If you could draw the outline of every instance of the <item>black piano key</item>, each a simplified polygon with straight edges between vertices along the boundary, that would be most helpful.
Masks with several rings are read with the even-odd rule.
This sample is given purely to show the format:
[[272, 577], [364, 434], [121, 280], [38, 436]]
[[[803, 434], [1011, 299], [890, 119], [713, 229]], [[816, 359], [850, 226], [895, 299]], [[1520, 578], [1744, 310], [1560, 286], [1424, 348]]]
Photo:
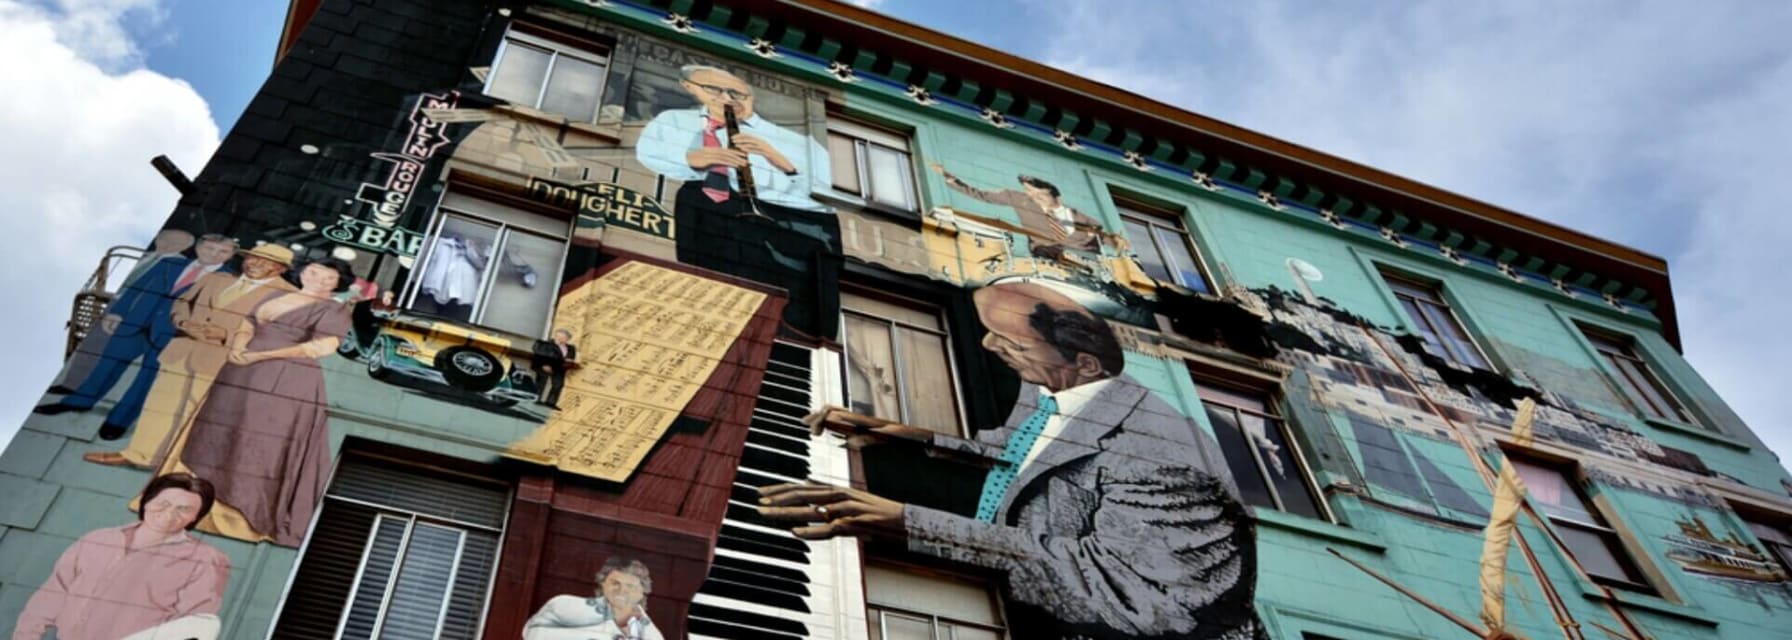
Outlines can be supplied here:
[[[727, 609], [700, 603], [693, 603], [689, 611], [690, 617], [694, 623], [697, 619], [705, 619], [750, 626], [763, 630], [803, 637], [807, 636], [807, 627], [801, 623], [793, 620], [744, 611]], [[692, 632], [698, 632], [693, 627]]]
[[749, 446], [743, 450], [741, 466], [760, 470], [799, 480], [810, 476], [810, 468], [808, 461], [804, 458], [795, 457], [765, 449]]
[[807, 544], [793, 537], [783, 537], [730, 525], [725, 522], [719, 534], [718, 546], [735, 551], [803, 564], [809, 564]]
[[773, 435], [764, 432], [750, 431], [747, 438], [747, 442], [786, 452], [793, 455], [807, 457], [809, 453], [809, 443], [805, 440], [794, 440], [790, 438]]
[[[753, 471], [743, 465], [736, 473], [734, 484], [750, 486], [754, 488], [786, 483], [787, 481]], [[756, 504], [758, 498], [743, 501]]]
[[690, 618], [688, 628], [691, 634], [719, 638], [726, 640], [805, 640], [808, 636], [806, 626], [802, 633], [798, 635], [771, 632], [727, 623], [696, 618]]
[[785, 591], [763, 588], [749, 582], [733, 579], [746, 576], [735, 575], [730, 577], [724, 572], [714, 572], [701, 588], [701, 592], [709, 595], [728, 598], [799, 613], [813, 613], [803, 596]]
[[753, 573], [772, 579], [804, 585], [802, 593], [807, 593], [806, 586], [810, 581], [809, 577], [802, 571], [785, 567], [769, 564], [733, 556], [717, 555], [712, 566]]
[[779, 384], [766, 383], [761, 385], [759, 395], [762, 400], [770, 399], [805, 407], [810, 401], [810, 394], [805, 390], [797, 390], [784, 387]]

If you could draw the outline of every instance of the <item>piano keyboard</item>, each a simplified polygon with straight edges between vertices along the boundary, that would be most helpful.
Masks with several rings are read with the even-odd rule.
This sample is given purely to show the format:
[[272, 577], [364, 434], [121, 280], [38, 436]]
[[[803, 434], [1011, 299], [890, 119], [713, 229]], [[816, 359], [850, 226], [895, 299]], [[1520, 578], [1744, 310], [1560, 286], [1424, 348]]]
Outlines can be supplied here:
[[844, 485], [849, 482], [848, 456], [838, 437], [811, 438], [801, 419], [824, 404], [839, 404], [837, 355], [778, 342], [773, 347], [718, 542], [716, 556], [708, 578], [695, 597], [689, 612], [688, 630], [692, 640], [864, 640], [866, 636], [858, 547], [853, 539], [805, 542], [760, 517], [756, 509], [758, 486], [812, 480]]

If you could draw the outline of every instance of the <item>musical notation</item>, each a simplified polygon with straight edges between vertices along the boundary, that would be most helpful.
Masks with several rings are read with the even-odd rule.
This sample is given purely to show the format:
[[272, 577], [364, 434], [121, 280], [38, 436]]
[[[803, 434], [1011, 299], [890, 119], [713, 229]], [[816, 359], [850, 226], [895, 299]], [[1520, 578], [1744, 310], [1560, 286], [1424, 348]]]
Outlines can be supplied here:
[[625, 480], [695, 395], [751, 319], [767, 294], [642, 262], [631, 261], [563, 296], [554, 323], [582, 337], [580, 367], [568, 373], [559, 409], [535, 432], [510, 446], [505, 455], [557, 467], [568, 472], [613, 481]]

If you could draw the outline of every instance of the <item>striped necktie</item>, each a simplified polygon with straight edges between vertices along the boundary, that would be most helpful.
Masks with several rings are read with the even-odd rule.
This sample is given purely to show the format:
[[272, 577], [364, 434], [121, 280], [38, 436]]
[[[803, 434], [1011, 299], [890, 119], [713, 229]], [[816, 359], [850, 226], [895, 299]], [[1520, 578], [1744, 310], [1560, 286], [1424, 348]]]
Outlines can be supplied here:
[[1055, 397], [1042, 394], [1037, 411], [1024, 421], [1010, 437], [997, 463], [989, 472], [979, 502], [976, 517], [981, 522], [993, 522], [1002, 501], [1031, 449], [1051, 418], [1058, 411]]

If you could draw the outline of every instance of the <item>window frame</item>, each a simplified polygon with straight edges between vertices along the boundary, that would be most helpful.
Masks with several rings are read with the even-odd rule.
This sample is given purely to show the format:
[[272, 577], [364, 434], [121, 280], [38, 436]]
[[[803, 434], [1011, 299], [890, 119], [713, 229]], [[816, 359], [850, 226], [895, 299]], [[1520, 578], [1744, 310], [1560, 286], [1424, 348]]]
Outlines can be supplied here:
[[[925, 208], [921, 194], [920, 177], [916, 164], [917, 154], [914, 149], [914, 133], [876, 125], [829, 111], [824, 133], [827, 137], [823, 145], [828, 150], [830, 167], [833, 161], [831, 146], [832, 136], [839, 135], [851, 141], [854, 149], [855, 177], [859, 184], [858, 192], [846, 191], [833, 183], [839, 178], [830, 170], [830, 182], [827, 186], [828, 193], [836, 199], [867, 209], [918, 218]], [[877, 200], [868, 178], [870, 171], [869, 148], [875, 146], [901, 154], [905, 160], [903, 164], [907, 174], [902, 182], [910, 208], [904, 208]]]
[[[1159, 230], [1164, 230], [1181, 237], [1184, 245], [1194, 261], [1193, 267], [1202, 279], [1201, 288], [1193, 287], [1184, 282], [1174, 281], [1168, 283], [1205, 295], [1218, 295], [1219, 286], [1196, 239], [1195, 230], [1184, 219], [1187, 211], [1178, 211], [1174, 208], [1151, 204], [1115, 194], [1111, 200], [1121, 223], [1120, 228], [1121, 233], [1133, 247], [1132, 257], [1137, 258], [1139, 241], [1131, 237], [1126, 222], [1136, 222], [1146, 227], [1150, 233], [1148, 241], [1158, 256], [1164, 259], [1167, 267], [1174, 258], [1163, 247], [1158, 234]], [[1180, 280], [1182, 271], [1178, 269], [1171, 269], [1171, 278]]]
[[884, 613], [893, 613], [912, 619], [926, 619], [932, 629], [932, 640], [947, 640], [957, 637], [941, 627], [942, 620], [955, 627], [964, 627], [993, 632], [1001, 640], [1011, 639], [1002, 600], [998, 591], [989, 580], [908, 564], [868, 559], [863, 565], [869, 567], [874, 566], [885, 570], [940, 580], [953, 581], [978, 587], [987, 594], [987, 600], [992, 616], [1000, 623], [993, 625], [956, 619], [941, 615], [873, 602], [871, 580], [865, 580], [864, 603], [868, 630], [883, 640], [889, 640], [888, 625]]
[[1553, 473], [1561, 478], [1564, 489], [1582, 504], [1588, 517], [1596, 522], [1586, 522], [1572, 517], [1556, 515], [1544, 508], [1532, 492], [1527, 490], [1524, 499], [1533, 503], [1534, 511], [1555, 528], [1566, 528], [1592, 535], [1602, 541], [1607, 551], [1621, 567], [1634, 573], [1636, 580], [1597, 574], [1591, 571], [1559, 532], [1552, 532], [1562, 549], [1585, 576], [1597, 584], [1655, 597], [1664, 597], [1667, 592], [1652, 580], [1637, 550], [1625, 534], [1613, 524], [1614, 518], [1584, 489], [1585, 479], [1580, 465], [1570, 460], [1555, 460], [1504, 449], [1507, 464], [1517, 463]]
[[[1638, 341], [1630, 335], [1575, 321], [1575, 326], [1591, 349], [1608, 379], [1637, 414], [1646, 420], [1693, 426], [1715, 433], [1717, 431], [1697, 418], [1691, 407], [1656, 369], [1640, 349]], [[1637, 387], [1637, 381], [1616, 361], [1621, 359], [1631, 363], [1651, 390], [1668, 404], [1674, 415], [1662, 415], [1645, 396], [1639, 397], [1643, 389]]]
[[[1425, 328], [1430, 335], [1436, 336], [1441, 354], [1432, 354], [1455, 366], [1499, 372], [1493, 360], [1458, 311], [1456, 301], [1450, 297], [1443, 282], [1381, 268], [1378, 271], [1384, 285], [1392, 296], [1399, 314], [1408, 328], [1416, 333]], [[1465, 342], [1473, 349], [1473, 355], [1480, 359], [1479, 365], [1462, 361], [1450, 346], [1443, 342], [1446, 336], [1433, 325], [1432, 318], [1422, 312], [1425, 308], [1440, 309]], [[1408, 308], [1408, 299], [1413, 307], [1422, 309], [1418, 318]], [[1429, 294], [1429, 299], [1422, 299], [1405, 290]], [[1418, 335], [1422, 342], [1424, 336]]]
[[[303, 540], [292, 561], [264, 635], [271, 638], [279, 631], [287, 606], [316, 536], [317, 529], [329, 504], [335, 502], [375, 512], [342, 604], [342, 610], [334, 625], [331, 640], [340, 640], [367, 567], [375, 535], [383, 518], [406, 520], [403, 537], [394, 558], [393, 573], [382, 596], [374, 626], [376, 631], [382, 627], [390, 607], [398, 575], [417, 523], [425, 523], [461, 532], [456, 552], [456, 561], [447, 581], [449, 591], [436, 621], [436, 636], [440, 636], [454, 597], [454, 587], [460, 575], [461, 561], [465, 556], [468, 532], [474, 530], [494, 535], [490, 572], [485, 581], [477, 620], [473, 628], [475, 638], [483, 637], [490, 614], [508, 534], [509, 515], [516, 502], [516, 488], [498, 477], [415, 460], [408, 452], [376, 444], [372, 452], [365, 448], [349, 452], [350, 444], [344, 444], [344, 450], [334, 461], [324, 493], [320, 497]], [[451, 477], [488, 485], [504, 492], [502, 517], [496, 526], [421, 512], [399, 505], [376, 502], [336, 493], [337, 481], [347, 463], [402, 469], [404, 473], [440, 479]], [[442, 459], [449, 464], [462, 467], [461, 461]], [[426, 459], [437, 456], [425, 453]]]
[[[432, 213], [418, 255], [411, 268], [397, 305], [398, 309], [410, 314], [421, 291], [424, 269], [434, 256], [436, 242], [451, 216], [495, 227], [494, 254], [480, 280], [478, 300], [465, 324], [480, 328], [538, 339], [546, 337], [553, 329], [559, 296], [552, 295], [543, 324], [534, 334], [524, 334], [483, 322], [493, 289], [502, 271], [501, 250], [507, 244], [515, 224], [502, 220], [500, 216], [471, 210], [470, 203], [486, 203], [510, 209], [517, 213], [536, 216], [565, 225], [565, 231], [559, 239], [558, 258], [549, 269], [537, 270], [538, 278], [537, 287], [548, 286], [547, 291], [558, 292], [573, 241], [575, 220], [535, 209], [515, 206], [477, 191], [457, 190], [451, 187], [445, 190]], [[539, 231], [525, 228], [519, 230], [525, 235], [552, 240], [557, 238]], [[464, 198], [464, 202], [450, 203], [451, 193], [454, 198]]]
[[[547, 66], [543, 71], [536, 97], [532, 104], [510, 101], [514, 104], [561, 116], [572, 122], [594, 124], [598, 121], [604, 105], [603, 100], [609, 79], [614, 49], [596, 42], [576, 44], [538, 34], [512, 23], [500, 39], [498, 47], [493, 56], [487, 76], [481, 84], [481, 93], [489, 95], [506, 55], [514, 40], [522, 45], [547, 50], [550, 54]], [[542, 108], [556, 64], [563, 55], [598, 67], [601, 71], [596, 91], [597, 100], [590, 117], [585, 119], [575, 119], [569, 114], [547, 111]], [[599, 51], [583, 48], [588, 46]]]
[[[895, 329], [914, 330], [938, 336], [944, 346], [946, 358], [945, 367], [950, 378], [956, 420], [955, 431], [944, 435], [966, 438], [969, 431], [968, 412], [963, 389], [950, 318], [944, 305], [933, 304], [912, 298], [850, 284], [842, 283], [840, 362], [842, 396], [847, 407], [852, 407], [851, 359], [850, 351], [847, 347], [847, 317], [853, 316], [861, 319], [885, 323], [889, 327], [892, 359], [891, 364], [895, 372], [901, 417], [896, 422], [933, 431], [927, 427], [909, 422], [908, 387]], [[848, 309], [845, 296], [865, 298], [918, 311], [931, 312], [939, 321], [939, 329], [932, 329], [897, 320], [877, 317], [864, 312]]]
[[[1190, 380], [1194, 387], [1197, 399], [1204, 411], [1209, 404], [1230, 409], [1236, 414], [1247, 412], [1276, 425], [1290, 449], [1289, 455], [1296, 466], [1300, 478], [1324, 522], [1337, 523], [1337, 517], [1325, 495], [1290, 418], [1280, 415], [1284, 398], [1277, 387], [1245, 384], [1197, 368], [1193, 362], [1188, 362]], [[1261, 451], [1254, 444], [1248, 448], [1258, 474], [1275, 504], [1273, 510], [1294, 517], [1309, 517], [1286, 509], [1286, 500], [1272, 480], [1271, 473]], [[1235, 406], [1218, 399], [1209, 400], [1203, 392], [1203, 387], [1230, 394], [1254, 396], [1262, 401], [1263, 412]], [[1215, 455], [1224, 464], [1224, 453], [1216, 451]], [[1247, 508], [1256, 509], [1260, 506], [1246, 503]], [[1228, 473], [1235, 473], [1228, 463]]]
[[[1730, 502], [1731, 509], [1738, 521], [1759, 546], [1764, 555], [1777, 565], [1782, 573], [1792, 579], [1792, 514]], [[1764, 538], [1761, 533], [1761, 528], [1776, 531], [1786, 538], [1786, 542]]]

